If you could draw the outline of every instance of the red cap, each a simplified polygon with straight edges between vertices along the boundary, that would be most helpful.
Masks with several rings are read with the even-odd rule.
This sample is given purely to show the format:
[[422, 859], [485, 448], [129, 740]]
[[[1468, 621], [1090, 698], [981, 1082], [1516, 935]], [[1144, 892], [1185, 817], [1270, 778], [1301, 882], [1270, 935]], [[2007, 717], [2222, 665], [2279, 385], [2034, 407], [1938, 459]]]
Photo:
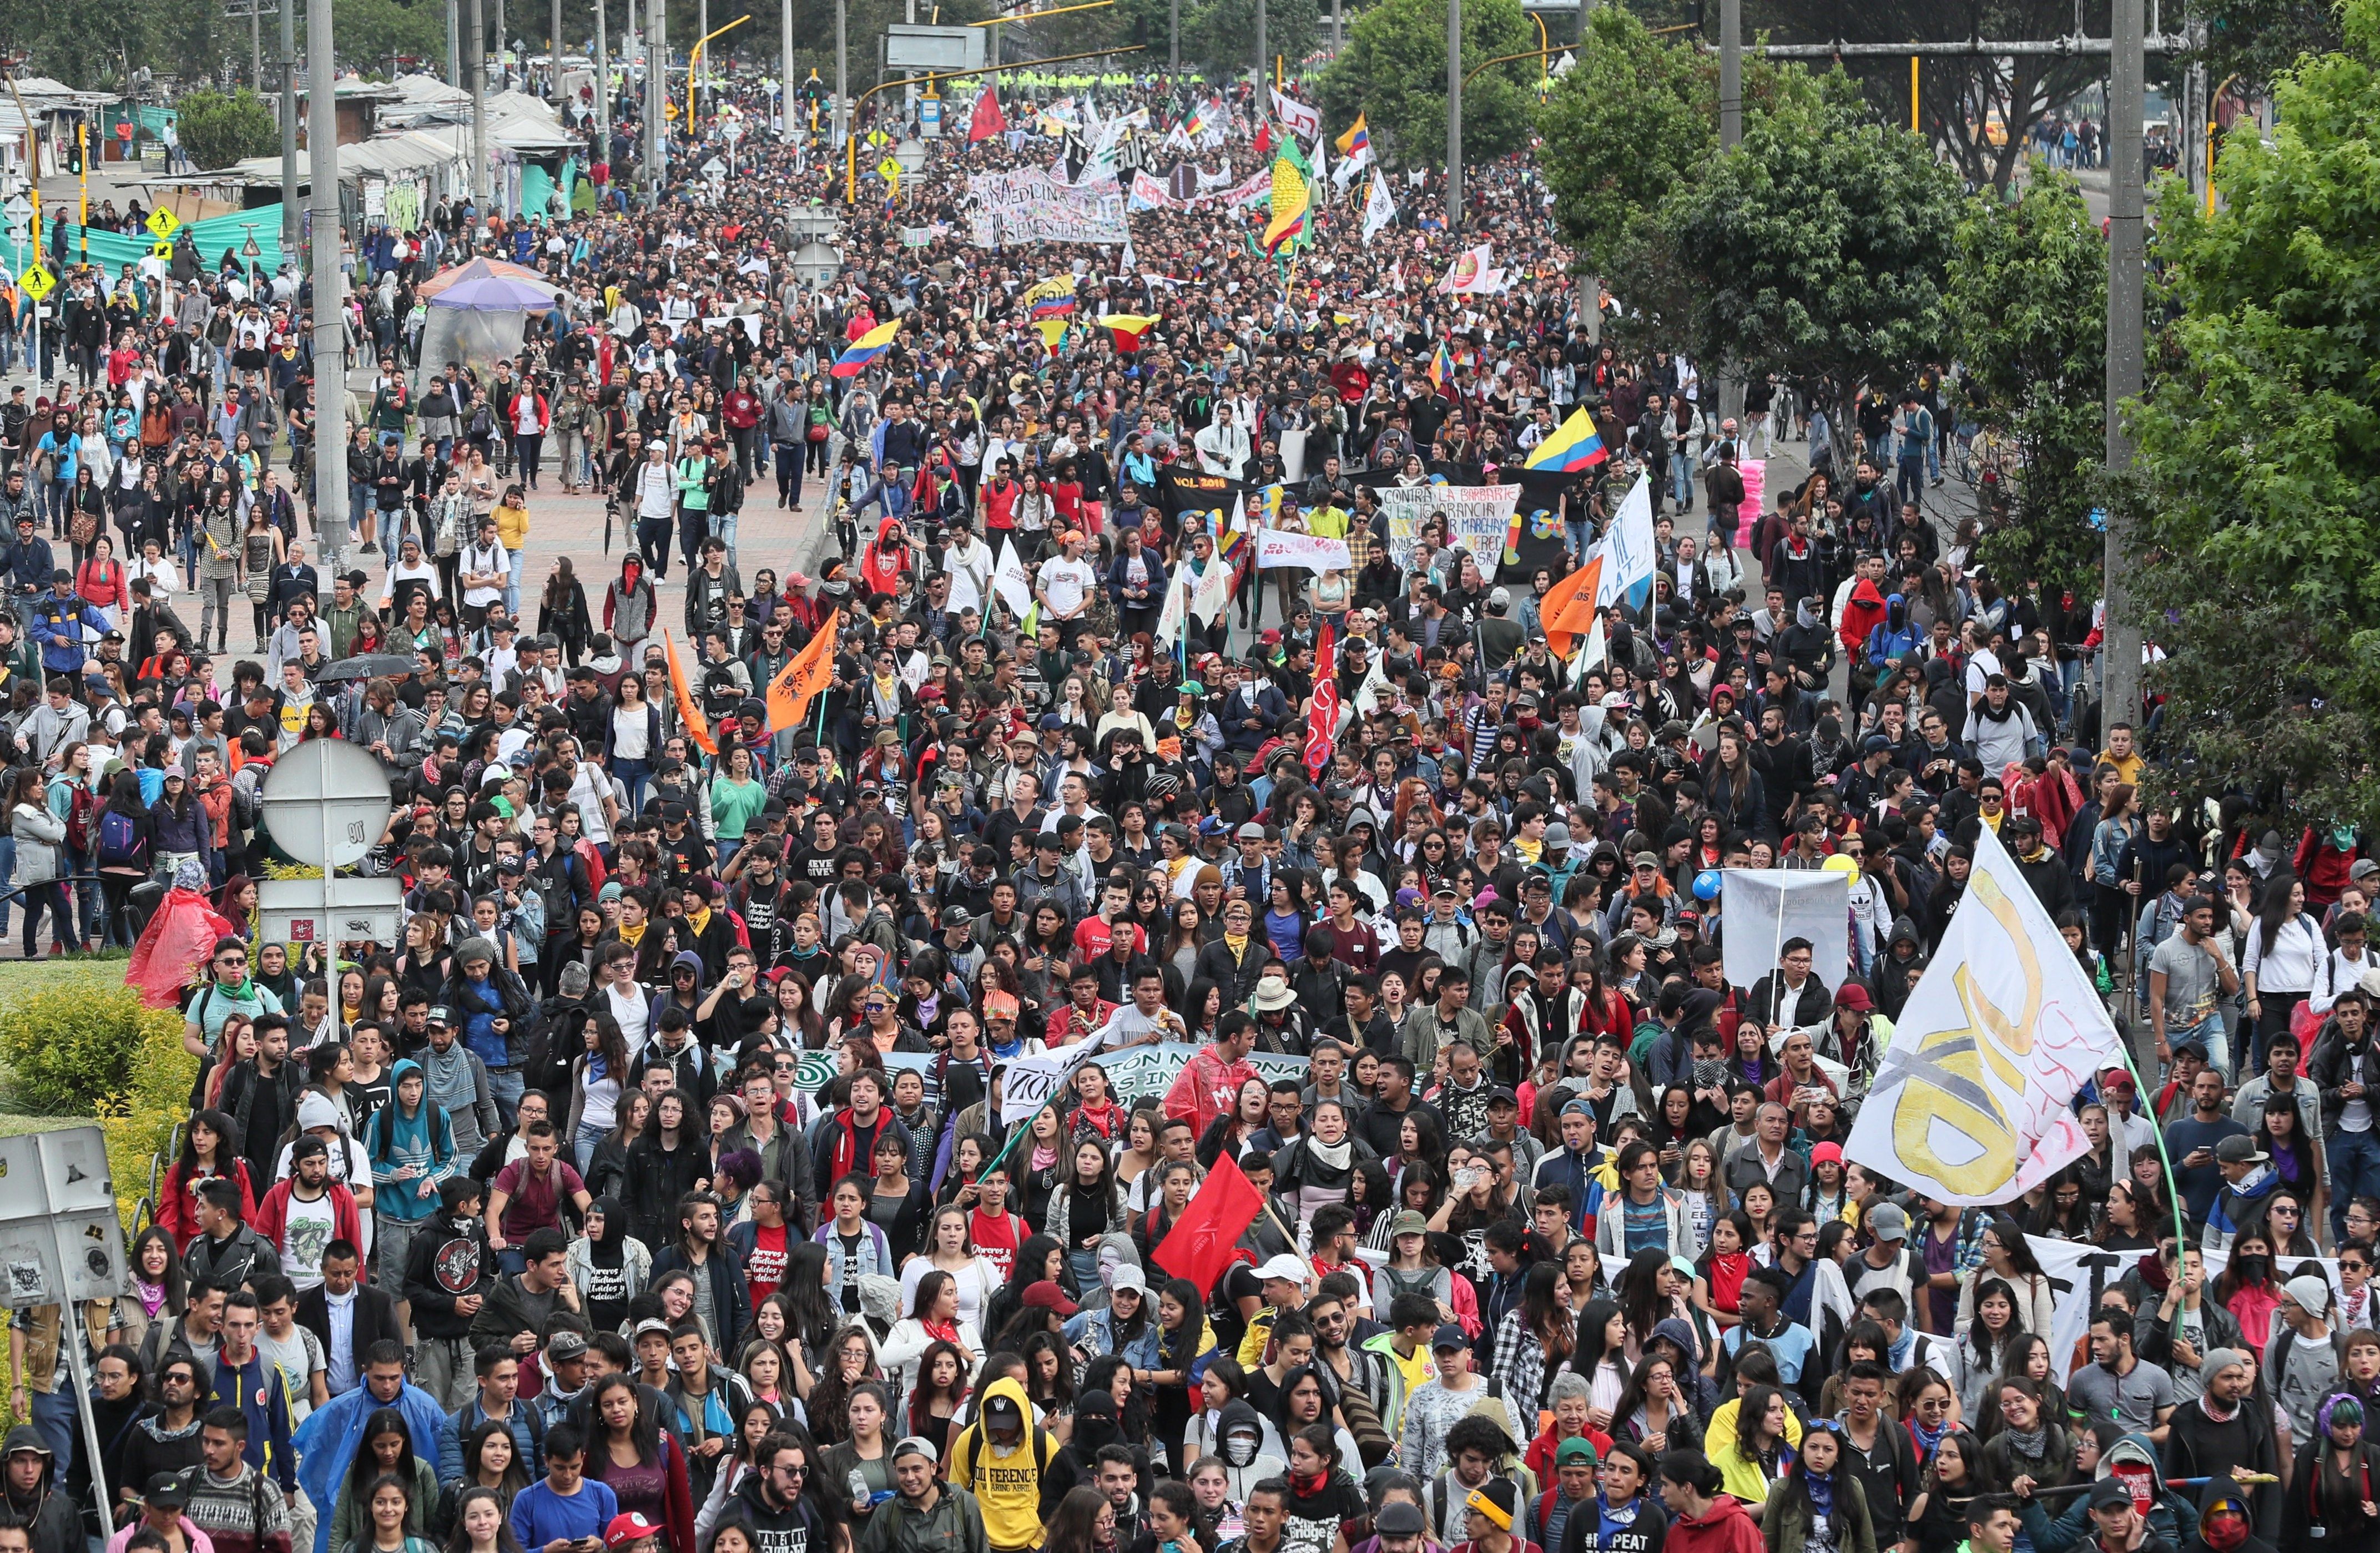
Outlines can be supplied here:
[[655, 1538], [661, 1535], [661, 1529], [649, 1522], [638, 1512], [626, 1512], [615, 1516], [606, 1526], [603, 1539], [606, 1549], [621, 1549], [641, 1540]]
[[1055, 1281], [1040, 1280], [1028, 1285], [1022, 1297], [1024, 1306], [1043, 1308], [1054, 1311], [1062, 1317], [1070, 1317], [1078, 1313], [1080, 1306], [1068, 1297]]
[[1852, 1009], [1855, 1013], [1873, 1011], [1874, 1003], [1865, 987], [1859, 983], [1847, 981], [1836, 992], [1835, 1001], [1837, 1007]]

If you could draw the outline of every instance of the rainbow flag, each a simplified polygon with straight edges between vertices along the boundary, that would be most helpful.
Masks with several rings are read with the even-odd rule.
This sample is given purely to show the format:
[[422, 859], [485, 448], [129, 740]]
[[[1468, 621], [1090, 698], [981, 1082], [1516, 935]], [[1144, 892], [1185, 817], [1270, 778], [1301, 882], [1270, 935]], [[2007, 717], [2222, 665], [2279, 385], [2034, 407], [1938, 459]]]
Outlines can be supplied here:
[[1435, 391], [1443, 391], [1454, 370], [1454, 364], [1445, 345], [1442, 341], [1436, 349], [1427, 373]]
[[1524, 467], [1532, 471], [1576, 472], [1593, 468], [1608, 457], [1589, 411], [1583, 407], [1573, 412], [1556, 431], [1540, 442], [1528, 456]]
[[894, 320], [870, 330], [853, 342], [837, 358], [831, 370], [831, 376], [841, 378], [856, 376], [864, 366], [886, 353], [900, 330], [899, 320]]

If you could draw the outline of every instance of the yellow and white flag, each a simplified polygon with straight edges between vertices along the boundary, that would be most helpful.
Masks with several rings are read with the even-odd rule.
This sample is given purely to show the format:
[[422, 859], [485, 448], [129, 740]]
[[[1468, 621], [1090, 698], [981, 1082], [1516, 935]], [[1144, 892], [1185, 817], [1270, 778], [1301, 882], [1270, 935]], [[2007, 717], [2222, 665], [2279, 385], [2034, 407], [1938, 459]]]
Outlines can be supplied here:
[[1844, 1150], [1845, 1158], [1942, 1201], [1967, 1207], [2007, 1203], [2049, 1177], [2085, 1151], [2089, 1142], [2070, 1108], [2077, 1090], [2112, 1060], [2119, 1038], [2095, 988], [2010, 855], [1988, 826], [1979, 831], [1970, 880], [1944, 941], [1903, 1009]]

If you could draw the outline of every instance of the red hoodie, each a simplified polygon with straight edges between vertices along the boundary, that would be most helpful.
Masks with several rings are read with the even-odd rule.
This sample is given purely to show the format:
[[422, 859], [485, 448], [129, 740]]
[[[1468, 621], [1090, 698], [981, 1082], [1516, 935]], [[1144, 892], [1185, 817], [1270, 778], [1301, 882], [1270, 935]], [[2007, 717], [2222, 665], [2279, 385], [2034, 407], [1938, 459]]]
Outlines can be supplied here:
[[1663, 1546], [1664, 1553], [1766, 1553], [1761, 1529], [1734, 1497], [1722, 1494], [1714, 1498], [1711, 1510], [1700, 1518], [1676, 1517], [1669, 1523]]
[[1858, 658], [1864, 654], [1869, 636], [1876, 626], [1883, 623], [1887, 614], [1887, 601], [1869, 578], [1862, 577], [1856, 583], [1844, 608], [1839, 637], [1847, 651]]

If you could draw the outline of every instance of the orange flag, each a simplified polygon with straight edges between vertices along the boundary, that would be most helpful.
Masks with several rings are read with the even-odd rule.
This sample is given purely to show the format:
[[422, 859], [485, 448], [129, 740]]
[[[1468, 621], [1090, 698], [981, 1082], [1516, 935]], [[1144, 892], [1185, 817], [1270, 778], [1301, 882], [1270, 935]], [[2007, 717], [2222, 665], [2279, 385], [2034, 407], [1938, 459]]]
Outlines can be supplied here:
[[811, 699], [831, 683], [840, 624], [840, 610], [832, 613], [824, 628], [795, 654], [771, 682], [766, 690], [769, 731], [776, 732], [799, 726]]
[[1559, 658], [1568, 659], [1577, 639], [1592, 624], [1604, 559], [1599, 550], [1585, 566], [1556, 582], [1540, 601], [1539, 613], [1548, 649]]
[[688, 737], [706, 753], [717, 756], [718, 746], [693, 695], [682, 666], [674, 639], [665, 629], [663, 635], [668, 674], [674, 698]]

